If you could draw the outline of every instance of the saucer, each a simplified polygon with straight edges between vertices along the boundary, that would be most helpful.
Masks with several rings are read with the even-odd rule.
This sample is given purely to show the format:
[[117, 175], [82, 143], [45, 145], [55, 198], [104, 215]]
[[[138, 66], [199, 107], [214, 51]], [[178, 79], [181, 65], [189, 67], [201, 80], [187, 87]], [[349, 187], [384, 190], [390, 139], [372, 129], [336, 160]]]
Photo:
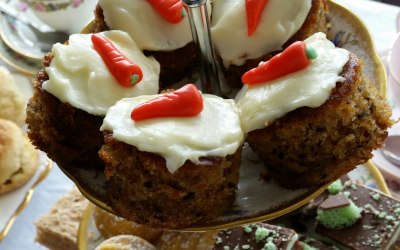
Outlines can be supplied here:
[[19, 188], [8, 193], [4, 194], [0, 196], [0, 209], [1, 213], [0, 220], [0, 242], [4, 239], [11, 228], [18, 215], [23, 211], [30, 201], [33, 193], [35, 189], [47, 176], [50, 172], [52, 168], [52, 161], [48, 159], [44, 153], [38, 150], [37, 152], [39, 156], [38, 169], [30, 180], [25, 184]]
[[390, 72], [390, 76], [394, 79], [396, 83], [400, 85], [400, 72], [399, 68], [400, 62], [400, 56], [399, 58], [400, 52], [400, 34], [398, 34], [396, 39], [392, 46], [391, 50], [387, 57], [387, 62], [388, 72]]
[[[389, 161], [385, 158], [380, 150], [376, 150], [374, 153], [373, 161], [378, 167], [387, 181], [391, 189], [393, 195], [400, 198], [400, 168], [396, 166]], [[400, 84], [395, 80], [393, 76], [390, 72], [389, 65], [389, 60], [391, 52], [389, 49], [380, 53], [380, 55], [387, 69], [388, 81], [388, 91], [387, 96], [389, 103], [392, 108], [392, 120], [400, 120], [400, 101], [399, 97], [400, 93]], [[389, 135], [400, 135], [400, 122], [398, 122], [389, 129]]]
[[41, 60], [30, 58], [18, 53], [11, 48], [7, 46], [7, 45], [1, 38], [0, 41], [0, 59], [13, 68], [22, 73], [33, 76], [34, 75], [42, 68], [41, 61]]
[[2, 39], [6, 45], [18, 53], [28, 58], [40, 60], [44, 56], [46, 52], [41, 50], [38, 46], [34, 46], [37, 44], [37, 39], [33, 32], [27, 27], [29, 26], [24, 25], [20, 22], [16, 22], [14, 18], [9, 17], [5, 15], [0, 15], [0, 20], [1, 18], [0, 25], [1, 29], [0, 30], [0, 35]]
[[[37, 38], [33, 31], [26, 25], [21, 22], [17, 22], [14, 18], [4, 15], [0, 13], [0, 36], [4, 43], [10, 48], [24, 57], [32, 59], [41, 60], [47, 51], [43, 51], [37, 46]], [[11, 0], [6, 4], [19, 12], [19, 16], [21, 19], [31, 23], [35, 25], [35, 27], [41, 27], [47, 30], [51, 30], [52, 29], [39, 20], [29, 8], [21, 10], [20, 2], [16, 0]]]

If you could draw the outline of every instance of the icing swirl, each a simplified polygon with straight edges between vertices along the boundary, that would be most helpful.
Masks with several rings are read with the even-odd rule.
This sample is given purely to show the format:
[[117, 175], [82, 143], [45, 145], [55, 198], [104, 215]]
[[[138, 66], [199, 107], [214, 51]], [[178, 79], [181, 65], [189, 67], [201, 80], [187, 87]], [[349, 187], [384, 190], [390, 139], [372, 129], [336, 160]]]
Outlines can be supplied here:
[[241, 119], [242, 126], [245, 133], [265, 127], [267, 123], [283, 116], [287, 113], [300, 107], [319, 107], [328, 100], [332, 89], [336, 86], [336, 82], [344, 80], [339, 74], [349, 59], [349, 53], [346, 49], [336, 48], [332, 42], [326, 39], [326, 35], [322, 33], [317, 33], [305, 40], [305, 43], [317, 50], [318, 56], [308, 67], [303, 70], [290, 74], [269, 82], [267, 84], [245, 85], [239, 93], [236, 98], [237, 105]]
[[151, 95], [122, 99], [109, 109], [101, 127], [101, 131], [109, 131], [113, 133], [113, 137], [122, 142], [135, 146], [140, 150], [157, 154], [165, 158], [168, 170], [173, 173], [188, 160], [198, 164], [200, 157], [213, 156], [223, 157], [235, 153], [242, 144], [243, 138], [243, 133], [241, 129], [239, 116], [233, 100], [227, 100], [213, 95], [203, 94], [203, 102], [204, 106], [203, 111], [198, 115], [193, 117], [175, 118], [158, 118], [146, 120], [138, 122], [133, 121], [130, 116], [132, 109], [140, 104], [155, 98], [160, 95]]
[[45, 69], [50, 79], [43, 83], [43, 89], [55, 96], [61, 101], [69, 103], [73, 106], [94, 115], [105, 115], [109, 107], [113, 105], [119, 100], [125, 97], [132, 97], [140, 95], [158, 93], [160, 65], [153, 57], [147, 57], [139, 50], [134, 42], [127, 33], [120, 31], [108, 31], [99, 33], [109, 39], [125, 56], [139, 65], [143, 72], [143, 77], [142, 81], [131, 88], [127, 88], [120, 85], [110, 72], [100, 56], [93, 47], [90, 34], [77, 34], [71, 35], [68, 44], [62, 44], [58, 43], [54, 45], [52, 51], [54, 55], [49, 67]]

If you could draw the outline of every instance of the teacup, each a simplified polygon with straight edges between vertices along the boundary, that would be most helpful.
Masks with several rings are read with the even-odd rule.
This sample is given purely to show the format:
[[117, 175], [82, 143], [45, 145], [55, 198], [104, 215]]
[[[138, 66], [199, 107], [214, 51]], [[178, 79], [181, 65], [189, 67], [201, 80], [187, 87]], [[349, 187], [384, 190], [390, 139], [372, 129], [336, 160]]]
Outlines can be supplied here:
[[396, 83], [400, 85], [400, 33], [399, 33], [396, 38], [389, 55], [388, 60], [388, 64], [391, 77], [392, 76]]
[[48, 25], [56, 30], [63, 31], [70, 33], [79, 33], [82, 28], [91, 20], [94, 18], [93, 14], [94, 10], [97, 0], [20, 0], [26, 3], [30, 10], [44, 23]]

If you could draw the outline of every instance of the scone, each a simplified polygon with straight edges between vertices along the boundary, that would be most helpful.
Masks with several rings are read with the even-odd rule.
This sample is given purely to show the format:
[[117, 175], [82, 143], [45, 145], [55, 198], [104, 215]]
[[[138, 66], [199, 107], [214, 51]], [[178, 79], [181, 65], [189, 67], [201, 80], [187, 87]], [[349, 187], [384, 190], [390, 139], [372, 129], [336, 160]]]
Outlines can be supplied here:
[[15, 80], [9, 71], [9, 70], [4, 67], [0, 67], [0, 119], [4, 119], [9, 120], [14, 122], [21, 127], [25, 122], [26, 114], [25, 110], [26, 108], [26, 102], [25, 98], [17, 86]]
[[[233, 101], [206, 94], [201, 95], [194, 85], [186, 85], [180, 89], [166, 94], [144, 96], [123, 99], [109, 109], [101, 128], [105, 133], [105, 143], [100, 152], [101, 158], [105, 161], [108, 180], [108, 194], [110, 205], [117, 214], [130, 220], [156, 228], [183, 228], [218, 216], [231, 207], [239, 177], [243, 136], [237, 111]], [[142, 120], [137, 120], [149, 115], [156, 115]]]
[[199, 232], [190, 232], [168, 231], [164, 231], [156, 244], [157, 249], [162, 250], [211, 250], [215, 243], [217, 238], [218, 231], [213, 231]]
[[38, 153], [19, 127], [11, 121], [0, 119], [0, 195], [18, 188], [27, 182], [34, 174], [38, 166]]
[[[28, 134], [34, 145], [44, 152], [61, 167], [97, 168], [102, 169], [104, 165], [98, 156], [98, 151], [103, 143], [103, 136], [99, 129], [108, 108], [121, 98], [147, 94], [153, 94], [158, 93], [159, 65], [153, 58], [146, 57], [137, 47], [128, 34], [120, 31], [107, 31], [96, 35], [109, 40], [103, 44], [113, 47], [105, 51], [103, 56], [93, 45], [93, 34], [72, 34], [67, 44], [55, 44], [51, 52], [43, 59], [44, 69], [39, 72], [34, 82], [34, 95], [29, 101], [27, 111]], [[124, 86], [128, 83], [121, 83], [118, 77], [129, 77], [125, 71], [123, 62], [131, 61], [141, 69], [143, 76], [137, 84]], [[125, 59], [119, 65], [112, 53], [119, 55]]]
[[104, 241], [98, 246], [94, 249], [97, 250], [156, 250], [156, 249], [152, 244], [141, 238], [136, 236], [130, 235], [119, 235], [110, 238]]
[[132, 235], [140, 237], [152, 243], [156, 241], [160, 236], [162, 231], [158, 229], [148, 228], [150, 227], [143, 226], [132, 221], [129, 221], [108, 212], [96, 206], [93, 211], [93, 215], [96, 226], [100, 233], [105, 239], [110, 238], [114, 236], [123, 235]]
[[[271, 80], [250, 85], [246, 84], [239, 96], [237, 102], [244, 131], [248, 133], [247, 140], [252, 148], [263, 160], [269, 172], [281, 185], [291, 188], [299, 188], [325, 184], [338, 178], [372, 157], [372, 151], [381, 146], [387, 135], [387, 130], [391, 125], [391, 110], [385, 99], [379, 96], [379, 92], [374, 84], [369, 81], [362, 73], [362, 62], [353, 54], [341, 48], [337, 48], [327, 39], [323, 33], [318, 33], [305, 40], [306, 47], [314, 47], [318, 55], [306, 68]], [[295, 60], [294, 56], [284, 59], [283, 52], [274, 62], [281, 60], [278, 65], [285, 64], [281, 69], [286, 70], [288, 60]], [[270, 62], [266, 62], [252, 72], [248, 71], [250, 75], [259, 70]], [[268, 76], [268, 74], [258, 74], [262, 77]]]
[[[223, 65], [226, 81], [231, 86], [241, 88], [241, 76], [248, 70], [257, 66], [260, 62], [268, 59], [273, 55], [285, 48], [294, 41], [303, 40], [317, 32], [327, 32], [327, 23], [326, 16], [328, 12], [328, 6], [325, 0], [299, 0], [295, 1], [275, 0], [264, 1], [224, 0], [213, 0], [213, 13], [211, 21], [211, 34], [216, 53]], [[265, 3], [263, 7], [261, 3]]]

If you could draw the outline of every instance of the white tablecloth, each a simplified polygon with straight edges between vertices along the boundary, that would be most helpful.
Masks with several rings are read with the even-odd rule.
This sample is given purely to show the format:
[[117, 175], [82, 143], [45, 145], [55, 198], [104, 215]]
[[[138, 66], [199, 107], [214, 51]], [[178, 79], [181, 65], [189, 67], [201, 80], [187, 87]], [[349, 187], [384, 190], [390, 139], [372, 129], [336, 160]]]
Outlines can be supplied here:
[[[25, 209], [18, 217], [8, 235], [0, 244], [0, 250], [30, 250], [46, 249], [35, 242], [35, 227], [33, 222], [39, 218], [42, 214], [47, 213], [56, 200], [69, 191], [73, 184], [55, 165], [50, 174], [39, 186], [36, 190], [29, 205]], [[349, 8], [363, 20], [371, 32], [377, 48], [378, 53], [389, 49], [393, 43], [396, 36], [396, 18], [400, 10], [400, 8], [393, 6], [365, 0], [337, 0], [337, 2]]]

